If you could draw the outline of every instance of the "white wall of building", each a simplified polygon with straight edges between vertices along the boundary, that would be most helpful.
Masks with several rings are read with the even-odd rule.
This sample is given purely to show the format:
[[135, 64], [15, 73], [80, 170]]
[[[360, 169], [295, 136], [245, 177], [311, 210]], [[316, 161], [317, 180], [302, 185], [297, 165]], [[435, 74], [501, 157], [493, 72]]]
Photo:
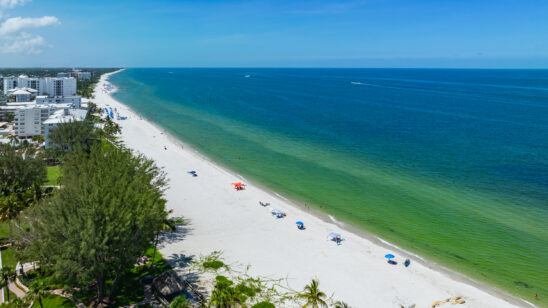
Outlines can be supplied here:
[[28, 137], [32, 136], [41, 135], [42, 130], [41, 119], [41, 109], [37, 108], [22, 108], [15, 111], [14, 128], [16, 135], [20, 137]]
[[74, 108], [79, 109], [81, 106], [81, 96], [73, 96], [59, 97], [37, 96], [36, 99], [36, 104], [71, 104]]
[[22, 137], [28, 137], [45, 134], [44, 122], [54, 113], [61, 110], [69, 110], [73, 107], [69, 104], [61, 104], [39, 105], [33, 104], [15, 109], [14, 114], [14, 130], [17, 136]]
[[77, 84], [76, 78], [72, 77], [55, 77], [33, 78], [25, 76], [20, 76], [18, 77], [5, 77], [3, 82], [4, 84], [4, 94], [8, 94], [8, 91], [15, 88], [29, 88], [37, 90], [37, 95], [62, 96], [76, 96]]
[[63, 77], [59, 78], [55, 77], [44, 77], [45, 83], [45, 88], [43, 92], [38, 95], [60, 96], [75, 96], [76, 94], [77, 86], [76, 79], [72, 77]]

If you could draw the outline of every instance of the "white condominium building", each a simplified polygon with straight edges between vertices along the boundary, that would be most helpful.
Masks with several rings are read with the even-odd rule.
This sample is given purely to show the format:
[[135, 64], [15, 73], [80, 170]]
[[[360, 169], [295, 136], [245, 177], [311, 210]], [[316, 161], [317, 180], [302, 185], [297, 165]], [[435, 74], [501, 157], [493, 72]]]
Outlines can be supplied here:
[[44, 78], [46, 83], [46, 87], [45, 91], [40, 95], [59, 96], [76, 96], [77, 86], [76, 79], [72, 77], [63, 77], [59, 78], [49, 77]]
[[45, 131], [43, 123], [53, 114], [57, 111], [72, 108], [71, 104], [62, 104], [40, 105], [33, 104], [19, 107], [14, 110], [14, 128], [15, 134], [19, 137], [30, 137], [38, 135], [44, 135]]
[[60, 96], [75, 96], [77, 87], [75, 78], [71, 77], [46, 77], [42, 78], [28, 77], [24, 75], [17, 77], [5, 77], [3, 82], [4, 86], [4, 94], [8, 94], [10, 90], [17, 88], [29, 88], [37, 91], [37, 95]]

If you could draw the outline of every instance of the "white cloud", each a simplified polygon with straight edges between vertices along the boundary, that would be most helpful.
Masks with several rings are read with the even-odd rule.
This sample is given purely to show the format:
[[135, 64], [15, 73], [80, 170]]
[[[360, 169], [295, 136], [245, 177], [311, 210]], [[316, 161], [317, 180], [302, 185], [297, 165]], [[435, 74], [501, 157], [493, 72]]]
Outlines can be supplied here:
[[19, 17], [9, 18], [4, 21], [0, 26], [0, 37], [9, 34], [15, 33], [20, 31], [24, 29], [33, 28], [37, 28], [47, 26], [60, 24], [59, 20], [53, 16], [45, 16], [38, 18], [25, 18]]
[[23, 5], [26, 3], [32, 1], [30, 0], [0, 0], [0, 9], [9, 9], [13, 8], [18, 5]]
[[43, 37], [22, 32], [15, 36], [4, 37], [0, 46], [0, 52], [7, 53], [19, 53], [34, 54], [38, 54], [42, 52], [44, 47], [51, 47], [45, 40]]
[[32, 29], [55, 25], [59, 25], [60, 21], [55, 16], [46, 16], [35, 18], [16, 17], [8, 18], [8, 15], [4, 15], [4, 11], [8, 10], [20, 5], [24, 5], [32, 0], [0, 0], [0, 53], [12, 53], [39, 54], [46, 48], [52, 48], [42, 36], [28, 33], [25, 31]]
[[32, 1], [30, 0], [0, 0], [0, 19], [1, 21], [4, 17], [4, 10], [13, 8], [16, 6], [21, 5], [21, 6], [28, 2]]

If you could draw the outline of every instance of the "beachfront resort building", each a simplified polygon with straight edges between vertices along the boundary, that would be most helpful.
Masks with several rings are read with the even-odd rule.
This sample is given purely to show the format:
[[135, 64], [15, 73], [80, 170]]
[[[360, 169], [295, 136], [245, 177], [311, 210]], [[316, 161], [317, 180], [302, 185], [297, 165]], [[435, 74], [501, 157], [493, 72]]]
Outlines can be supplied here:
[[59, 110], [67, 110], [72, 109], [72, 104], [43, 104], [45, 105], [30, 104], [22, 105], [16, 107], [13, 112], [14, 116], [14, 131], [17, 136], [23, 138], [36, 136], [45, 134], [44, 122], [52, 115]]
[[57, 77], [28, 77], [24, 75], [16, 77], [5, 77], [3, 81], [4, 88], [0, 97], [0, 121], [7, 121], [13, 119], [13, 125], [11, 129], [5, 129], [21, 138], [27, 138], [39, 135], [43, 135], [47, 138], [49, 131], [61, 123], [84, 120], [88, 111], [80, 109], [82, 104], [82, 100], [81, 96], [76, 96], [77, 86], [77, 82], [75, 77], [70, 77], [71, 73], [59, 73]]
[[75, 77], [30, 77], [23, 75], [16, 77], [5, 77], [3, 81], [4, 89], [4, 94], [8, 95], [11, 91], [19, 89], [25, 90], [32, 89], [36, 91], [36, 95], [59, 96], [72, 96], [76, 95], [77, 86]]

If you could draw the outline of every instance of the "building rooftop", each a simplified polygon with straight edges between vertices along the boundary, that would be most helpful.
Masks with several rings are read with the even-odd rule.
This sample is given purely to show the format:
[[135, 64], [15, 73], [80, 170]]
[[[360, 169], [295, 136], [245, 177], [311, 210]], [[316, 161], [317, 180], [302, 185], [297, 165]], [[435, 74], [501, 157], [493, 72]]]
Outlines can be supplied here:
[[[25, 94], [28, 94], [39, 92], [37, 90], [30, 88], [23, 88], [17, 87], [9, 90], [7, 91], [12, 95], [16, 95], [18, 94], [14, 92], [22, 91], [29, 92]], [[22, 93], [24, 94], [26, 93]]]
[[25, 90], [20, 89], [15, 91], [14, 91], [10, 94], [15, 95], [30, 95], [31, 93]]
[[87, 114], [87, 110], [83, 109], [60, 109], [50, 116], [43, 124], [55, 124], [72, 122], [77, 121], [83, 121]]

